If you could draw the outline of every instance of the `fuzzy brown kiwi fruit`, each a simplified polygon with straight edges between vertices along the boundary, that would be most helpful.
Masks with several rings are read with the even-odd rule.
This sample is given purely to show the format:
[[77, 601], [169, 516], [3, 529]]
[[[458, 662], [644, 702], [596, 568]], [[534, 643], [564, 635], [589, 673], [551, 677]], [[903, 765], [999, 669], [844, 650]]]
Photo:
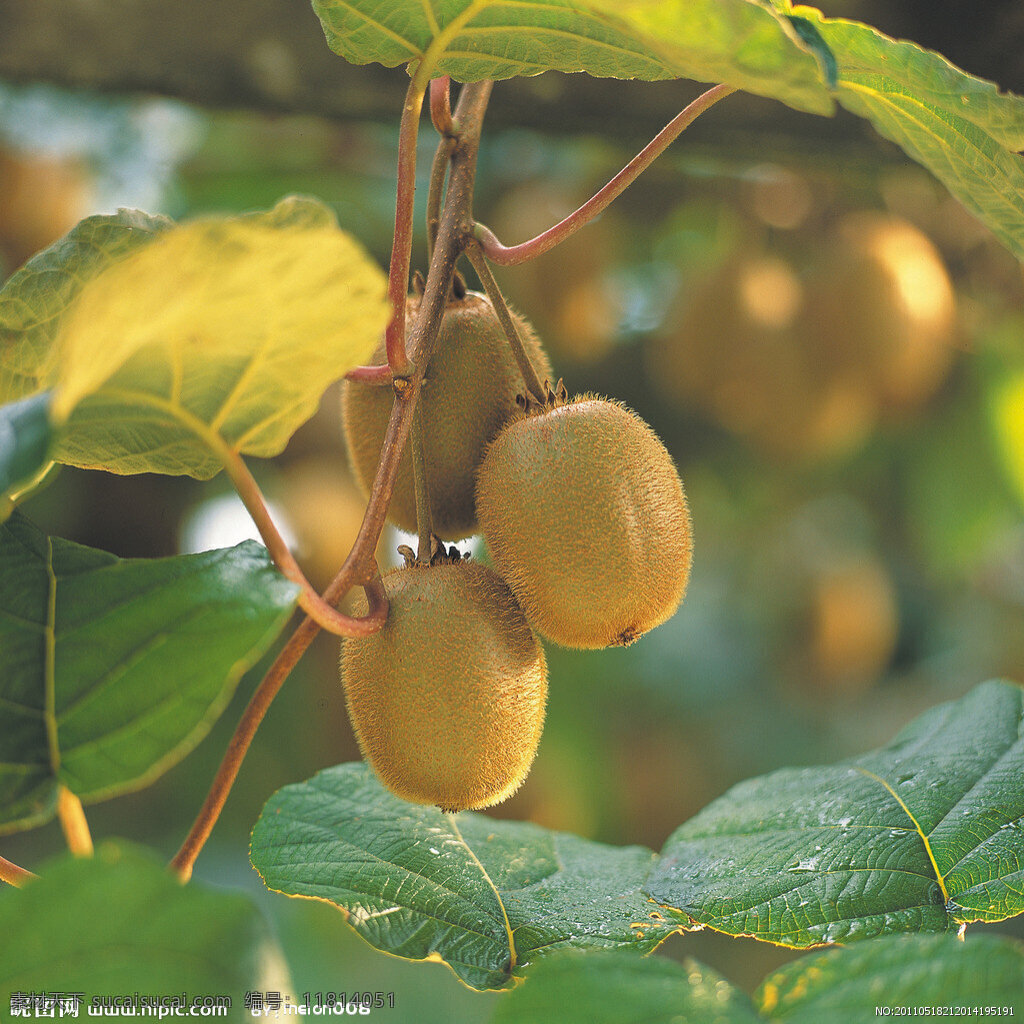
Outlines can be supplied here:
[[382, 782], [400, 798], [453, 811], [485, 807], [505, 799], [519, 787], [532, 764], [542, 730], [547, 689], [547, 668], [542, 648], [507, 586], [492, 569], [472, 562], [454, 561], [426, 566], [414, 565], [388, 573], [383, 582], [391, 606], [385, 626], [372, 636], [344, 641], [340, 668], [348, 709], [362, 752]]
[[624, 406], [598, 397], [586, 396], [528, 410], [509, 423], [489, 447], [478, 476], [477, 503], [481, 526], [495, 565], [517, 597], [533, 627], [542, 635], [562, 646], [584, 648], [627, 645], [674, 614], [685, 592], [692, 559], [691, 520], [679, 475], [665, 447], [647, 424]]
[[[460, 539], [478, 530], [474, 501], [475, 474], [487, 445], [516, 410], [516, 396], [524, 391], [523, 380], [489, 298], [479, 293], [469, 292], [448, 302], [420, 397], [426, 474], [430, 494], [433, 532], [442, 539]], [[368, 492], [377, 469], [382, 442], [394, 400], [391, 389], [346, 381], [342, 395], [345, 434], [353, 471], [364, 490]], [[414, 482], [409, 447], [402, 455], [388, 517], [401, 528], [412, 533], [417, 529]], [[520, 317], [514, 316], [525, 346], [542, 380], [551, 374], [549, 361], [531, 327]], [[406, 310], [407, 324], [419, 309], [420, 297], [410, 296]], [[381, 348], [373, 361], [382, 362], [385, 357]]]

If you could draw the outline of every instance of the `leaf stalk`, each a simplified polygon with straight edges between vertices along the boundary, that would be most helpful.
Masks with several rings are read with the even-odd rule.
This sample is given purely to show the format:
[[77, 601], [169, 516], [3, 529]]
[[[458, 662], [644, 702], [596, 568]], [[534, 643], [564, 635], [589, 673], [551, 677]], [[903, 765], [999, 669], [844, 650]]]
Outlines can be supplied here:
[[507, 266], [520, 264], [543, 254], [570, 236], [599, 214], [633, 182], [699, 115], [729, 94], [736, 91], [734, 87], [720, 83], [698, 97], [685, 108], [639, 153], [593, 197], [557, 224], [531, 239], [508, 248], [484, 225], [479, 223], [474, 226], [474, 234], [488, 260], [498, 265]]
[[91, 835], [81, 800], [65, 786], [60, 785], [58, 789], [57, 813], [68, 847], [72, 854], [78, 857], [92, 857], [94, 850]]

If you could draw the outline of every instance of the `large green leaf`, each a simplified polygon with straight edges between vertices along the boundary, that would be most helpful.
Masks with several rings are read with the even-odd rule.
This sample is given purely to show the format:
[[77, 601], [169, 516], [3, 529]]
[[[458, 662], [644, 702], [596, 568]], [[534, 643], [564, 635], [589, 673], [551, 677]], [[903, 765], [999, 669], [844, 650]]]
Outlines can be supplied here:
[[30, 395], [43, 388], [62, 321], [75, 298], [95, 277], [118, 260], [146, 245], [173, 224], [166, 217], [153, 217], [136, 210], [122, 210], [112, 216], [93, 216], [82, 221], [68, 234], [34, 257], [11, 277], [0, 290], [0, 403], [7, 403]]
[[[85, 1018], [91, 998], [140, 995], [172, 998], [187, 993], [186, 1017], [193, 998], [220, 995], [230, 997], [232, 1009], [224, 1019], [238, 1021], [249, 1018], [244, 1007], [245, 992], [261, 986], [263, 965], [271, 948], [260, 914], [246, 896], [204, 889], [194, 884], [183, 887], [151, 856], [123, 844], [105, 843], [98, 847], [94, 858], [77, 859], [68, 855], [41, 868], [41, 877], [20, 890], [8, 889], [0, 894], [0, 933], [4, 938], [0, 969], [0, 1007], [11, 1009], [11, 996], [46, 993], [81, 994], [78, 1017]], [[29, 1016], [38, 1016], [30, 1005]]]
[[339, 230], [332, 212], [314, 200], [291, 197], [265, 213], [207, 218], [180, 225], [158, 222], [159, 230], [139, 231], [121, 222], [141, 215], [122, 213], [116, 218], [92, 218], [31, 263], [0, 292], [0, 360], [16, 393], [32, 384], [55, 388], [52, 416], [61, 429], [54, 458], [68, 464], [123, 473], [156, 472], [210, 478], [221, 468], [226, 450], [258, 456], [278, 455], [296, 428], [314, 413], [325, 387], [372, 354], [388, 317], [384, 276], [349, 236]]
[[0, 530], [0, 832], [26, 827], [52, 817], [59, 784], [88, 801], [113, 796], [146, 784], [184, 756], [203, 737], [228, 700], [241, 675], [267, 647], [286, 622], [294, 606], [297, 588], [276, 573], [262, 547], [250, 541], [230, 549], [156, 560], [122, 560], [104, 552], [48, 537], [16, 513]]
[[385, 790], [364, 764], [348, 764], [326, 770], [305, 783], [285, 787], [269, 800], [252, 834], [251, 860], [269, 888], [289, 895], [322, 899], [341, 908], [356, 931], [374, 946], [405, 958], [444, 960], [464, 982], [475, 988], [500, 988], [529, 963], [560, 948], [626, 948], [648, 953], [676, 928], [639, 890], [655, 854], [640, 847], [614, 848], [525, 823], [503, 822], [477, 814], [444, 815], [438, 809], [405, 803]]
[[833, 104], [816, 58], [786, 18], [752, 0], [621, 0], [554, 0], [541, 4], [526, 0], [312, 0], [331, 49], [355, 64], [378, 62], [388, 66], [421, 61], [430, 75], [448, 74], [458, 80], [502, 79], [547, 71], [586, 72], [596, 76], [653, 80], [685, 77], [710, 82], [726, 82], [744, 90], [777, 98], [799, 109], [828, 114]]
[[528, 981], [501, 1000], [491, 1024], [619, 1024], [626, 1020], [646, 1024], [765, 1024], [771, 1020], [785, 1024], [838, 1024], [875, 1018], [879, 1007], [889, 1010], [922, 1007], [1002, 1008], [1003, 1015], [1024, 1010], [1024, 950], [1019, 943], [994, 936], [978, 936], [961, 943], [951, 936], [889, 936], [853, 947], [806, 956], [767, 977], [752, 1001], [706, 966], [689, 959], [680, 963], [657, 957], [642, 959], [619, 953], [560, 953], [531, 970]]
[[900, 931], [940, 932], [974, 920], [995, 921], [1024, 912], [1024, 689], [1006, 682], [988, 682], [958, 701], [937, 706], [915, 720], [887, 747], [835, 766], [784, 770], [740, 784], [678, 829], [668, 840], [645, 888], [657, 901], [717, 930], [795, 946], [865, 938]]
[[905, 935], [882, 938], [850, 948], [831, 950], [798, 959], [766, 978], [754, 998], [766, 1019], [791, 1024], [819, 1024], [824, 1021], [856, 1021], [876, 1018], [876, 1007], [926, 1007], [1001, 1008], [1004, 1015], [1024, 1013], [1024, 947], [1018, 942], [991, 935], [970, 936], [963, 943], [952, 936]]
[[0, 522], [7, 518], [10, 508], [5, 506], [6, 496], [18, 485], [24, 483], [46, 465], [52, 436], [49, 414], [50, 394], [45, 392], [0, 407]]
[[964, 73], [940, 55], [905, 41], [897, 41], [859, 22], [828, 19], [811, 7], [795, 7], [792, 12], [817, 28], [836, 59], [839, 103], [854, 113], [867, 118], [882, 135], [898, 144], [913, 158], [929, 169], [973, 213], [981, 219], [1018, 257], [1024, 258], [1024, 160], [1018, 151], [1024, 149], [1024, 97], [1000, 91], [996, 85]]

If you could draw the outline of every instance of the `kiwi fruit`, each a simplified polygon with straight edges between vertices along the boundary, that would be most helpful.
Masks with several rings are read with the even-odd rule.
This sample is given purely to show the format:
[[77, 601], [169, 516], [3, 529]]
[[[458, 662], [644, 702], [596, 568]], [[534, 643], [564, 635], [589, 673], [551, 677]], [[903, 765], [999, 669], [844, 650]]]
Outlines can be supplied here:
[[[434, 353], [427, 367], [420, 399], [426, 474], [430, 496], [433, 532], [441, 539], [454, 540], [477, 532], [477, 522], [474, 503], [475, 475], [487, 446], [510, 416], [517, 412], [516, 397], [525, 390], [522, 378], [492, 304], [485, 295], [468, 291], [461, 297], [452, 297], [446, 305]], [[357, 480], [367, 494], [375, 475], [386, 428], [394, 398], [390, 389], [346, 380], [342, 394], [344, 428], [350, 459]], [[407, 446], [399, 467], [389, 511], [390, 520], [409, 533], [417, 530], [414, 483], [410, 451]], [[531, 327], [520, 317], [514, 316], [525, 346], [542, 380], [551, 375], [549, 361]], [[420, 297], [409, 297], [406, 312], [408, 324], [419, 309]], [[385, 359], [381, 348], [374, 361], [381, 362]]]
[[455, 811], [485, 807], [505, 799], [519, 787], [531, 767], [542, 730], [547, 689], [547, 669], [543, 650], [508, 587], [491, 568], [467, 561], [443, 560], [429, 566], [414, 564], [385, 575], [383, 583], [391, 608], [384, 628], [370, 636], [345, 640], [342, 650], [341, 675], [350, 717], [363, 754], [385, 786], [402, 799]]
[[494, 563], [523, 608], [530, 623], [543, 636], [563, 646], [581, 648], [627, 645], [674, 614], [685, 592], [692, 559], [691, 520], [679, 475], [664, 445], [644, 421], [620, 404], [591, 395], [568, 400], [563, 395], [542, 407], [530, 406], [508, 424], [489, 447], [478, 475], [477, 504], [482, 530]]

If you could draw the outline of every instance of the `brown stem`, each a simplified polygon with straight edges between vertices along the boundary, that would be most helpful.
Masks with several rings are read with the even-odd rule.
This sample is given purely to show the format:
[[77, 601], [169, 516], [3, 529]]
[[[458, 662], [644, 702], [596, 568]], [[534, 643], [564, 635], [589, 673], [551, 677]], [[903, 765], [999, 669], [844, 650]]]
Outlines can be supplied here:
[[411, 369], [407, 353], [405, 336], [406, 308], [411, 257], [415, 187], [416, 145], [420, 115], [424, 96], [424, 86], [417, 77], [413, 78], [407, 92], [400, 125], [394, 236], [389, 270], [388, 297], [392, 307], [392, 317], [385, 331], [385, 348], [389, 365], [395, 377], [407, 377]]
[[386, 364], [380, 365], [370, 365], [356, 367], [345, 374], [345, 378], [352, 381], [377, 386], [392, 386], [394, 379], [390, 366]]
[[476, 271], [498, 317], [524, 380], [527, 389], [539, 403], [543, 404], [546, 397], [544, 386], [526, 350], [519, 332], [497, 283], [478, 244], [467, 245], [465, 254]]
[[340, 574], [348, 586], [365, 581], [368, 562], [376, 548], [394, 488], [399, 463], [410, 432], [412, 417], [425, 370], [433, 350], [453, 276], [456, 260], [469, 239], [472, 226], [471, 203], [482, 119], [493, 83], [483, 81], [463, 86], [455, 111], [455, 120], [462, 128], [451, 158], [451, 168], [437, 241], [417, 313], [412, 322], [410, 338], [410, 354], [416, 368], [406, 387], [398, 391], [386, 431], [380, 459], [358, 535]]
[[38, 878], [36, 874], [15, 864], [0, 855], [0, 880], [15, 887], [22, 887], [29, 881]]
[[[240, 720], [202, 807], [188, 835], [170, 865], [182, 882], [190, 880], [195, 861], [213, 830], [257, 730], [281, 686], [319, 631], [319, 625], [307, 615], [299, 625], [273, 663], [254, 693]], [[387, 601], [379, 577], [365, 588], [369, 609], [367, 618], [378, 616], [383, 608], [386, 615]], [[342, 592], [336, 578], [324, 593], [324, 600], [333, 601], [339, 600]]]
[[427, 224], [428, 262], [432, 259], [440, 222], [440, 213], [445, 179], [453, 149], [457, 140], [450, 136], [444, 136], [439, 143], [432, 161], [426, 212]]
[[736, 90], [732, 87], [721, 83], [708, 90], [692, 102], [663, 129], [657, 136], [593, 197], [560, 222], [534, 238], [514, 246], [506, 247], [485, 225], [475, 225], [475, 235], [489, 261], [504, 266], [519, 264], [546, 252], [568, 237], [599, 214], [633, 182], [698, 116], [721, 99]]
[[61, 784], [58, 789], [57, 813], [69, 850], [76, 856], [90, 858], [93, 854], [93, 842], [82, 804], [78, 797]]
[[454, 136], [457, 130], [452, 114], [450, 104], [450, 79], [447, 75], [431, 80], [429, 89], [430, 95], [430, 107], [432, 122], [439, 134], [443, 136]]
[[418, 402], [413, 414], [411, 445], [411, 457], [413, 469], [418, 539], [417, 559], [422, 562], [429, 562], [431, 557], [431, 540], [433, 528], [428, 485], [423, 448], [423, 433], [422, 408]]
[[365, 636], [379, 629], [386, 619], [387, 603], [374, 614], [359, 618], [345, 615], [323, 599], [308, 581], [273, 521], [258, 485], [241, 456], [226, 446], [219, 453], [235, 488], [258, 529], [272, 559], [283, 575], [300, 587], [298, 604], [318, 625], [339, 636]]
[[[492, 85], [489, 81], [464, 86], [456, 110], [456, 121], [465, 127], [452, 155], [452, 175], [442, 216], [438, 240], [418, 314], [413, 322], [412, 353], [416, 370], [410, 387], [397, 394], [382, 449], [382, 455], [357, 539], [342, 568], [322, 596], [325, 601], [334, 605], [354, 584], [364, 583], [370, 607], [370, 617], [386, 599], [373, 555], [384, 524], [402, 450], [407, 440], [423, 374], [434, 345], [458, 256], [469, 235], [472, 226], [471, 205], [480, 129]], [[198, 817], [170, 866], [183, 882], [191, 877], [194, 863], [214, 827], [259, 724], [284, 681], [320, 628], [307, 616], [293, 634], [258, 687], [241, 719]]]

